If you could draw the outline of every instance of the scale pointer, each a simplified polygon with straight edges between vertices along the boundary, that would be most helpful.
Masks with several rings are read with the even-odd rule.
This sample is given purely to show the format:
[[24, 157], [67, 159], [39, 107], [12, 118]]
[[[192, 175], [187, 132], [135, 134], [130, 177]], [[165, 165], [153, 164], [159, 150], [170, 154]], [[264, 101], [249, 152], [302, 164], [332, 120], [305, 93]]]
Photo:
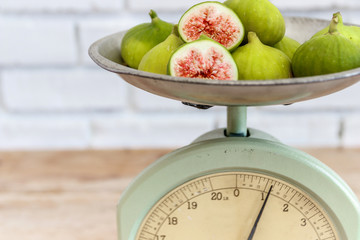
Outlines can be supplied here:
[[247, 240], [252, 240], [253, 238], [258, 224], [263, 212], [269, 197], [272, 189], [273, 187], [273, 186], [272, 184], [267, 194], [263, 204], [258, 215], [254, 224], [251, 231], [249, 236]]

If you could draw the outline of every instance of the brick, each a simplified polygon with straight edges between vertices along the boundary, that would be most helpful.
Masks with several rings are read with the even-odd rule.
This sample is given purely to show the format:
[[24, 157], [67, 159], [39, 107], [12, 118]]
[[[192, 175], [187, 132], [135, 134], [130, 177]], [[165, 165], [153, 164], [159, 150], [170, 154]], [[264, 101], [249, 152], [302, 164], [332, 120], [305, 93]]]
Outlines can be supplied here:
[[352, 9], [360, 7], [360, 2], [356, 0], [349, 0], [345, 1], [341, 0], [318, 0], [316, 1], [310, 0], [294, 1], [282, 0], [272, 0], [271, 2], [277, 7], [280, 9], [286, 9], [305, 10], [303, 9], [310, 10], [308, 9], [317, 10], [321, 9], [338, 8], [348, 8]]
[[307, 26], [307, 30], [303, 29], [300, 32], [296, 24], [293, 25], [287, 22], [286, 29], [286, 35], [293, 38], [302, 43], [310, 39], [313, 34], [324, 28], [329, 24], [332, 17], [334, 13], [340, 11], [343, 17], [343, 20], [346, 25], [360, 25], [360, 17], [357, 10], [350, 10], [346, 9], [344, 10], [336, 8], [332, 8], [325, 10], [288, 10], [282, 11], [283, 17], [296, 17], [311, 18], [315, 19], [326, 20], [323, 22], [319, 22], [310, 26]]
[[344, 22], [347, 24], [360, 26], [360, 19], [359, 10], [354, 10], [352, 11], [342, 11], [341, 13], [343, 17]]
[[326, 20], [330, 22], [330, 21], [332, 17], [333, 13], [340, 11], [341, 14], [343, 18], [344, 23], [350, 25], [360, 25], [360, 17], [358, 13], [358, 10], [350, 10], [347, 8], [341, 8], [334, 7], [324, 10], [316, 10], [306, 11], [298, 9], [290, 10], [285, 10], [281, 11], [284, 16], [293, 16], [304, 17], [320, 19]]
[[30, 5], [28, 0], [1, 0], [0, 11], [5, 12], [100, 12], [104, 11], [108, 12], [112, 11], [116, 11], [122, 8], [123, 2], [122, 0], [78, 0], [74, 1], [70, 0], [52, 1], [42, 0], [32, 0]]
[[262, 107], [263, 110], [268, 111], [278, 111], [289, 112], [318, 111], [347, 111], [360, 110], [360, 94], [359, 96], [360, 88], [360, 84], [357, 83], [347, 88], [329, 95], [292, 104], [293, 105], [285, 106], [279, 105]]
[[54, 64], [63, 65], [70, 65], [76, 63], [77, 59], [76, 54], [76, 43], [74, 35], [74, 28], [72, 22], [67, 20], [43, 19], [30, 19], [26, 17], [2, 17], [0, 20], [0, 66], [25, 65], [29, 66], [40, 65], [42, 66]]
[[294, 146], [315, 147], [334, 147], [339, 145], [339, 123], [340, 125], [339, 117], [333, 114], [301, 114], [297, 115], [295, 114], [289, 115], [283, 114], [281, 115], [275, 115], [267, 117], [257, 117], [252, 126], [267, 131], [285, 144]]
[[150, 1], [146, 0], [127, 0], [127, 3], [130, 10], [143, 10], [147, 11], [148, 10], [153, 9], [156, 11], [161, 10], [159, 11], [164, 11], [183, 12], [187, 9], [196, 4], [200, 2], [199, 1], [193, 0], [173, 1], [161, 0], [154, 0]]
[[96, 148], [145, 148], [180, 147], [189, 144], [199, 136], [213, 128], [213, 118], [208, 116], [197, 114], [167, 114], [137, 114], [109, 115], [92, 119], [92, 142], [91, 147]]
[[165, 111], [167, 112], [172, 111], [189, 112], [193, 112], [198, 113], [203, 111], [190, 106], [186, 106], [179, 101], [180, 100], [175, 100], [156, 95], [134, 87], [130, 87], [130, 95], [131, 93], [133, 107], [138, 110], [143, 112], [146, 111], [153, 111], [151, 112], [160, 111]]
[[301, 10], [280, 10], [283, 16], [288, 17], [301, 17], [310, 18], [327, 20], [330, 22], [332, 16], [334, 12], [335, 11], [330, 9], [328, 10], [316, 10], [312, 11], [308, 10], [309, 11]]
[[[298, 147], [334, 147], [339, 145], [340, 138], [339, 140], [340, 117], [335, 114], [314, 114], [310, 113], [294, 114], [276, 113], [278, 114], [264, 112], [252, 109], [253, 110], [248, 112], [248, 127], [257, 129], [265, 132], [276, 138], [281, 142], [287, 145]], [[222, 117], [220, 121], [220, 127], [226, 127], [226, 118]]]
[[111, 34], [126, 30], [136, 25], [150, 20], [146, 18], [149, 18], [145, 15], [141, 16], [138, 14], [134, 14], [129, 16], [126, 15], [121, 17], [114, 17], [104, 19], [102, 18], [92, 18], [87, 20], [79, 21], [78, 25], [80, 53], [80, 63], [88, 65], [93, 65], [93, 62], [90, 58], [88, 54], [88, 50], [91, 44], [98, 40]]
[[84, 149], [88, 147], [89, 139], [89, 126], [87, 120], [84, 118], [78, 118], [74, 116], [68, 117], [63, 117], [56, 115], [37, 116], [35, 115], [18, 115], [16, 116], [3, 116], [0, 120], [0, 149], [5, 150], [14, 150], [18, 149], [25, 150], [33, 150], [37, 149], [41, 150], [50, 149]]
[[[295, 10], [293, 11], [310, 10], [324, 10], [333, 9], [337, 10], [358, 9], [360, 8], [360, 2], [356, 0], [342, 1], [344, 0], [321, 0], [315, 1], [309, 0], [299, 1], [277, 0], [270, 0], [274, 5], [282, 11]], [[128, 5], [131, 10], [142, 11], [152, 9], [164, 11], [183, 12], [192, 6], [200, 2], [193, 0], [177, 1], [171, 1], [171, 2], [164, 0], [155, 0], [151, 1], [141, 0], [127, 0]]]
[[344, 128], [343, 137], [342, 141], [343, 147], [360, 147], [360, 114], [358, 113], [352, 113], [354, 114], [349, 114], [345, 116], [344, 117]]
[[46, 111], [52, 112], [57, 111], [109, 111], [122, 110], [126, 105], [126, 89], [122, 80], [115, 74], [99, 69], [46, 69], [42, 70], [12, 70], [4, 71], [2, 81], [2, 94], [5, 107], [10, 111], [23, 112]]

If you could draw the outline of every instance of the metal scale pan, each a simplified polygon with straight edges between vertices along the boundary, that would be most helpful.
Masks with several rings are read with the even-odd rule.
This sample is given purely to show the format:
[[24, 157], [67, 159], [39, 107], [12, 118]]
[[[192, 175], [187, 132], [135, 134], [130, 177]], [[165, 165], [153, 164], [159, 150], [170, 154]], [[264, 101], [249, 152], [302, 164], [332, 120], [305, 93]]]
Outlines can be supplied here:
[[[89, 54], [93, 61], [106, 70], [116, 73], [127, 82], [139, 88], [151, 93], [161, 96], [194, 104], [229, 106], [257, 106], [281, 104], [289, 104], [319, 97], [327, 95], [343, 89], [359, 81], [360, 79], [360, 68], [333, 74], [309, 77], [269, 80], [245, 81], [246, 80], [230, 81], [195, 79], [170, 76], [150, 73], [136, 70], [125, 66], [120, 57], [120, 43], [125, 32], [119, 32], [101, 39], [92, 44], [89, 50]], [[330, 21], [307, 18], [295, 17], [285, 17], [287, 30], [286, 35], [295, 39], [301, 43], [309, 39], [314, 33], [328, 25]]]

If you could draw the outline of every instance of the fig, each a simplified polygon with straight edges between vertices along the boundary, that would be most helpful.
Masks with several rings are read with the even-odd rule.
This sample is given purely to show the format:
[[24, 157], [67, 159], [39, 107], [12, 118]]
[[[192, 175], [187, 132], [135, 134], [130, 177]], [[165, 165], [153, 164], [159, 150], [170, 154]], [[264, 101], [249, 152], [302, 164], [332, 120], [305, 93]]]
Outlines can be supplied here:
[[360, 66], [360, 48], [337, 30], [337, 28], [339, 21], [338, 17], [334, 17], [331, 22], [328, 33], [314, 38], [312, 38], [301, 45], [294, 54], [292, 61], [292, 69], [295, 77], [301, 77], [328, 74], [352, 69]]
[[183, 14], [180, 19], [178, 24], [179, 26], [179, 34], [184, 42], [191, 42], [198, 39], [203, 34], [218, 42], [231, 51], [240, 45], [244, 37], [244, 28], [239, 18], [235, 12], [222, 3], [213, 1], [207, 1], [194, 5]]
[[124, 36], [121, 43], [121, 56], [124, 61], [129, 67], [137, 69], [140, 62], [144, 55], [151, 49], [158, 44], [166, 39], [170, 34], [172, 32], [173, 24], [164, 21], [160, 19], [157, 15], [155, 11], [151, 10], [149, 14], [151, 18], [151, 23], [143, 23], [136, 26], [128, 30]]
[[239, 73], [239, 79], [248, 80], [259, 80], [276, 79], [289, 78], [292, 76], [291, 69], [291, 64], [290, 60], [286, 54], [281, 51], [277, 49], [263, 44], [257, 36], [256, 32], [249, 32], [247, 38], [248, 36], [248, 43], [238, 48], [232, 55], [237, 65]]
[[161, 74], [167, 74], [167, 65], [169, 61], [170, 57], [175, 50], [184, 43], [179, 37], [177, 25], [175, 25], [172, 32], [165, 40], [154, 47], [148, 52], [144, 56], [141, 61], [139, 65], [138, 70]]
[[[356, 26], [350, 26], [344, 25], [342, 16], [340, 12], [338, 12], [333, 14], [333, 18], [337, 18], [338, 20], [337, 30], [342, 34], [350, 40], [353, 41], [356, 45], [360, 47], [360, 27]], [[329, 31], [330, 24], [328, 26], [314, 34], [312, 37], [312, 38], [323, 35]]]
[[172, 76], [192, 78], [227, 80], [237, 80], [238, 76], [238, 72], [236, 64], [231, 54], [224, 46], [204, 35], [202, 35], [199, 39], [182, 45], [174, 52], [169, 61], [168, 68], [169, 74]]
[[293, 56], [293, 55], [297, 49], [301, 44], [295, 40], [289, 37], [285, 36], [284, 35], [283, 39], [274, 45], [272, 46], [275, 48], [280, 50], [286, 54], [289, 58], [291, 60]]
[[285, 33], [285, 22], [283, 17], [279, 9], [268, 0], [228, 0], [223, 3], [235, 11], [239, 17], [243, 24], [245, 29], [245, 37], [249, 31], [256, 33], [261, 42], [267, 45], [273, 45], [280, 41], [283, 37]]

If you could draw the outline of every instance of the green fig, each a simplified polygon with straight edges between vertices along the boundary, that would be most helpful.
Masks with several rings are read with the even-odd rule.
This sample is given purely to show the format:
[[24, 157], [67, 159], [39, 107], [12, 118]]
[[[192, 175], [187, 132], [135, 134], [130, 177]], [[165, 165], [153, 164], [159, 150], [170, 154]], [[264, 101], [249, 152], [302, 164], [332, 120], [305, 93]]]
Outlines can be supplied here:
[[171, 76], [193, 78], [195, 78], [225, 80], [237, 80], [238, 76], [238, 71], [235, 62], [230, 53], [224, 46], [208, 37], [202, 34], [199, 39], [182, 45], [174, 52], [170, 59], [168, 66], [168, 71]]
[[223, 3], [235, 11], [239, 17], [243, 24], [246, 32], [245, 34], [251, 31], [256, 33], [261, 42], [267, 45], [273, 45], [280, 41], [283, 37], [285, 33], [285, 22], [283, 17], [278, 8], [274, 5], [268, 0], [228, 0]]
[[280, 50], [286, 54], [289, 58], [291, 60], [293, 56], [293, 55], [297, 49], [301, 44], [295, 40], [289, 37], [285, 36], [284, 35], [283, 39], [274, 45], [272, 46], [275, 48]]
[[171, 55], [176, 49], [184, 43], [179, 37], [177, 25], [175, 25], [172, 32], [165, 40], [154, 47], [144, 55], [139, 65], [138, 70], [161, 74], [167, 74], [167, 65]]
[[239, 80], [259, 80], [276, 79], [289, 78], [292, 76], [291, 69], [291, 65], [290, 60], [286, 54], [281, 51], [277, 49], [263, 44], [254, 32], [248, 32], [248, 43], [245, 45], [238, 48], [232, 55], [237, 65], [239, 73]]
[[144, 55], [151, 49], [158, 44], [163, 41], [168, 37], [172, 30], [173, 24], [164, 21], [160, 19], [157, 15], [155, 11], [151, 10], [149, 14], [151, 18], [151, 23], [146, 23], [140, 24], [128, 30], [124, 36], [121, 43], [121, 56], [124, 61], [129, 67], [137, 69], [140, 62]]
[[231, 9], [222, 3], [214, 1], [207, 1], [194, 5], [183, 14], [179, 21], [179, 33], [182, 39], [186, 42], [190, 42], [198, 39], [203, 34], [225, 46], [230, 51], [236, 49], [242, 41], [244, 37], [244, 27], [236, 13]]
[[[349, 40], [353, 41], [356, 45], [360, 47], [360, 27], [356, 26], [350, 26], [344, 25], [342, 16], [340, 12], [338, 12], [333, 14], [333, 18], [337, 18], [338, 19], [337, 30], [339, 32], [344, 36], [348, 38]], [[312, 37], [312, 38], [317, 37], [323, 35], [329, 31], [330, 24], [328, 26], [314, 34]]]
[[352, 69], [355, 68], [360, 67], [360, 48], [338, 31], [337, 28], [339, 22], [337, 17], [334, 17], [331, 22], [328, 33], [311, 39], [302, 44], [295, 53], [292, 60], [292, 69], [295, 77], [301, 77], [318, 75], [334, 73]]

